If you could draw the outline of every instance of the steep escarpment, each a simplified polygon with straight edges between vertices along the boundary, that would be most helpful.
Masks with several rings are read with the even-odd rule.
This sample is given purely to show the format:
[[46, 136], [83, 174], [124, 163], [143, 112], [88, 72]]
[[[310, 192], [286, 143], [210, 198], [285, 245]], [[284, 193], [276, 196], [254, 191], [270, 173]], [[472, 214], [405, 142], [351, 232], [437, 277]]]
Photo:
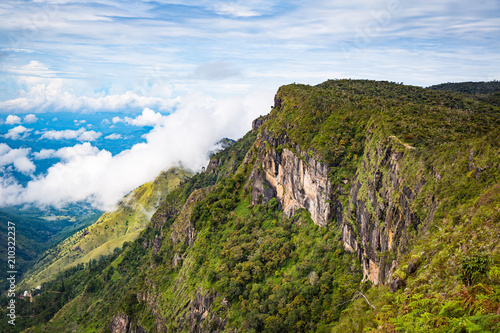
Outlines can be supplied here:
[[[425, 181], [423, 176], [414, 184], [409, 182], [402, 169], [402, 161], [414, 159], [410, 152], [414, 147], [402, 144], [396, 137], [389, 137], [382, 140], [373, 134], [368, 136], [364, 146], [371, 148], [365, 150], [355, 174], [351, 179], [343, 179], [335, 188], [329, 177], [334, 168], [318, 161], [320, 157], [302, 150], [299, 145], [285, 138], [275, 138], [265, 130], [259, 135], [257, 142], [258, 156], [249, 179], [252, 185], [252, 204], [266, 203], [275, 198], [286, 216], [290, 217], [301, 208], [309, 212], [314, 223], [323, 227], [330, 223], [335, 223], [341, 227], [344, 245], [347, 250], [356, 253], [362, 265], [365, 278], [376, 284], [389, 282], [391, 271], [395, 267], [397, 254], [406, 252], [408, 248], [407, 230], [411, 229], [416, 230], [420, 223], [420, 219], [410, 205], [420, 193]], [[433, 215], [423, 217], [427, 222]], [[433, 206], [432, 213], [437, 208]]]
[[[253, 201], [277, 199], [288, 217], [301, 208], [308, 210], [314, 222], [319, 225], [335, 223], [341, 227], [345, 248], [357, 254], [362, 265], [365, 279], [377, 284], [389, 283], [400, 255], [407, 252], [409, 237], [422, 226], [428, 227], [439, 207], [439, 194], [434, 190], [441, 177], [435, 170], [444, 166], [433, 166], [431, 160], [438, 158], [445, 146], [448, 153], [467, 154], [467, 150], [457, 151], [468, 139], [464, 134], [463, 126], [470, 116], [440, 107], [429, 107], [441, 100], [441, 104], [452, 103], [441, 96], [421, 89], [416, 91], [426, 97], [408, 103], [405, 96], [415, 87], [392, 87], [404, 90], [388, 99], [390, 108], [372, 97], [385, 83], [367, 87], [367, 91], [361, 92], [357, 83], [339, 82], [330, 87], [331, 81], [314, 88], [295, 86], [282, 87], [275, 98], [275, 105], [268, 121], [261, 124], [258, 162], [253, 174]], [[476, 104], [472, 117], [480, 118], [482, 110], [489, 110], [490, 118], [478, 119], [475, 130], [487, 134], [481, 127], [493, 119], [498, 122], [498, 114], [494, 107]], [[428, 119], [434, 115], [454, 125], [441, 128], [436, 120]], [[475, 103], [464, 98], [458, 105]], [[356, 90], [356, 95], [348, 95], [348, 90]], [[439, 138], [431, 137], [434, 130]], [[439, 156], [429, 157], [433, 153]]]
[[[413, 204], [417, 198], [424, 195], [422, 189], [426, 182], [421, 169], [415, 174], [409, 175], [404, 168], [405, 163], [416, 163], [411, 151], [414, 147], [402, 144], [395, 136], [383, 139], [370, 135], [367, 140], [367, 146], [355, 176], [351, 180], [345, 210], [338, 215], [342, 218], [337, 222], [341, 225], [344, 245], [348, 250], [356, 253], [362, 265], [365, 278], [375, 284], [388, 284], [397, 263], [398, 256], [408, 251], [409, 241], [409, 230], [417, 231], [422, 222], [427, 223], [431, 220], [436, 207], [431, 197], [429, 202], [431, 209], [425, 214], [417, 214], [417, 210]], [[409, 179], [416, 177], [413, 182]]]
[[500, 235], [500, 111], [496, 106], [465, 96], [386, 82], [339, 80], [311, 86], [293, 84], [279, 88], [271, 113], [253, 122], [253, 130], [229, 148], [213, 156], [206, 170], [183, 182], [168, 195], [137, 240], [126, 245], [87, 285], [85, 290], [65, 306], [50, 323], [33, 328], [34, 332], [69, 327], [76, 331], [97, 331], [108, 328], [162, 332], [250, 331], [255, 332], [364, 331], [381, 332], [408, 331], [496, 331], [500, 326], [500, 247], [496, 241]]
[[263, 132], [258, 138], [258, 155], [252, 173], [249, 178], [252, 185], [252, 204], [268, 203], [272, 198], [276, 198], [280, 204], [280, 208], [286, 216], [291, 217], [298, 209], [304, 209], [309, 212], [314, 223], [323, 226], [327, 224], [331, 216], [330, 208], [333, 195], [333, 188], [328, 176], [328, 168], [319, 162], [312, 156], [310, 156], [297, 145], [283, 138], [274, 138], [268, 132]]

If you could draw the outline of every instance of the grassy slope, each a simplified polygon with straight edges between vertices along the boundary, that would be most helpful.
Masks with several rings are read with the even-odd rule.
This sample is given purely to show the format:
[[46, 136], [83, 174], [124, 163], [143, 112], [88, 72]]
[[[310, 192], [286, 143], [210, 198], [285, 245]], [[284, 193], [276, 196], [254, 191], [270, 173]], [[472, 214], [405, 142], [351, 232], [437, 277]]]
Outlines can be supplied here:
[[49, 280], [59, 272], [82, 263], [86, 263], [90, 260], [111, 254], [115, 248], [121, 247], [123, 243], [133, 241], [147, 225], [151, 217], [165, 196], [183, 180], [190, 176], [189, 172], [179, 169], [172, 169], [162, 173], [153, 181], [140, 186], [124, 198], [115, 211], [105, 213], [91, 226], [76, 233], [45, 253], [44, 257], [36, 265], [33, 271], [29, 273], [23, 281], [22, 287], [27, 288], [33, 287]]
[[[473, 98], [455, 94], [383, 82], [339, 80], [326, 82], [317, 86], [291, 85], [280, 88], [278, 95], [283, 106], [272, 111], [265, 126], [276, 135], [286, 135], [333, 168], [330, 177], [334, 185], [350, 190], [340, 180], [356, 175], [360, 166], [378, 145], [394, 140], [407, 155], [402, 167], [404, 180], [410, 183], [418, 174], [427, 180], [425, 190], [440, 203], [433, 220], [408, 234], [410, 241], [409, 252], [400, 254], [396, 276], [407, 281], [407, 289], [391, 294], [386, 287], [371, 287], [360, 282], [359, 263], [342, 249], [338, 230], [334, 224], [324, 229], [313, 226], [307, 214], [299, 212], [291, 221], [276, 211], [276, 202], [254, 206], [249, 206], [249, 189], [244, 186], [255, 153], [250, 148], [249, 163], [227, 179], [220, 179], [210, 194], [193, 198], [197, 202], [190, 219], [197, 229], [197, 240], [192, 246], [170, 240], [170, 231], [181, 227], [175, 219], [189, 194], [197, 187], [214, 184], [202, 173], [169, 195], [152, 220], [152, 224], [106, 269], [92, 280], [87, 289], [60, 311], [49, 325], [43, 325], [29, 331], [48, 331], [69, 328], [79, 331], [95, 331], [107, 326], [117, 307], [149, 331], [154, 331], [160, 323], [172, 330], [181, 330], [186, 309], [195, 294], [212, 295], [215, 300], [205, 322], [206, 328], [219, 326], [216, 317], [227, 318], [226, 327], [254, 331], [379, 331], [386, 332], [415, 330], [453, 332], [494, 331], [499, 328], [500, 290], [500, 256], [498, 247], [500, 199], [499, 191], [500, 113], [498, 107]], [[412, 208], [424, 215], [427, 203], [418, 200]], [[158, 252], [146, 245], [159, 237], [163, 238]], [[172, 265], [175, 256], [183, 257], [183, 265]], [[371, 307], [360, 292], [375, 308]]]

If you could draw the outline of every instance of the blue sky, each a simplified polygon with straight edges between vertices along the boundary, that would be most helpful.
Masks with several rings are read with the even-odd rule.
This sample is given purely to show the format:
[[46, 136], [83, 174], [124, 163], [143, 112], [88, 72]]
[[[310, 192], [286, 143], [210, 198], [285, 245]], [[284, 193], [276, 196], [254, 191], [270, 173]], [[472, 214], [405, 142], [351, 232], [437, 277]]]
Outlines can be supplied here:
[[[0, 205], [24, 203], [55, 205], [91, 198], [96, 206], [107, 209], [129, 191], [156, 176], [160, 171], [179, 162], [196, 172], [207, 163], [208, 153], [220, 138], [227, 137], [237, 139], [250, 129], [252, 119], [269, 112], [274, 94], [280, 85], [292, 83], [318, 84], [328, 79], [347, 78], [386, 80], [424, 86], [446, 82], [499, 80], [500, 76], [500, 4], [499, 0], [439, 0], [266, 1], [262, 0], [230, 1], [186, 1], [44, 0], [26, 1], [2, 0], [0, 6]], [[72, 112], [76, 121], [81, 113], [111, 112], [105, 123], [58, 122], [41, 114], [53, 112]], [[110, 141], [126, 137], [128, 132], [142, 134], [116, 152], [106, 148]], [[51, 147], [40, 147], [39, 138], [51, 143]], [[22, 173], [23, 182], [14, 176]]]
[[[244, 94], [251, 90], [277, 90], [279, 85], [295, 82], [314, 84], [333, 78], [363, 78], [388, 80], [423, 86], [450, 81], [491, 80], [500, 78], [500, 4], [497, 0], [463, 1], [358, 0], [348, 1], [170, 1], [56, 0], [20, 1], [4, 0], [0, 5], [0, 110], [6, 112], [32, 109], [38, 112], [45, 108], [87, 109], [119, 109], [123, 105], [112, 102], [127, 92], [135, 94], [127, 99], [141, 107], [171, 108], [177, 97], [201, 91], [215, 97]], [[111, 96], [107, 104], [102, 96]]]

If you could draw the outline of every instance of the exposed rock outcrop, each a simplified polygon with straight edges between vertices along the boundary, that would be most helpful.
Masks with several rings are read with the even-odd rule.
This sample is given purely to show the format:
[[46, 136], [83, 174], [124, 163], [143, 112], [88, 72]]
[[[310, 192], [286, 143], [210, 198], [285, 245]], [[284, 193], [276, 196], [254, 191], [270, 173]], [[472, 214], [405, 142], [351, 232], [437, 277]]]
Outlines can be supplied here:
[[299, 146], [294, 144], [283, 138], [277, 139], [265, 132], [261, 135], [258, 150], [258, 157], [250, 178], [253, 183], [252, 198], [252, 204], [265, 203], [275, 197], [278, 201], [286, 216], [292, 216], [296, 210], [301, 209], [308, 210], [314, 223], [323, 226], [327, 224], [331, 214], [331, 204], [333, 196], [332, 186], [328, 178], [328, 168], [313, 157], [302, 151]]
[[197, 333], [200, 332], [221, 332], [224, 328], [226, 321], [217, 316], [211, 311], [211, 307], [216, 298], [216, 295], [208, 293], [204, 294], [197, 292], [194, 299], [190, 302], [187, 310], [178, 319], [178, 323], [181, 330], [184, 330], [186, 325], [189, 332]]
[[183, 208], [178, 216], [172, 226], [171, 240], [176, 243], [183, 241], [188, 246], [193, 244], [195, 240], [196, 236], [196, 230], [194, 225], [190, 220], [192, 213], [196, 203], [208, 194], [212, 189], [212, 187], [205, 188], [193, 191], [186, 201]]
[[349, 203], [349, 208], [342, 221], [342, 233], [344, 245], [346, 249], [357, 254], [362, 265], [365, 279], [377, 284], [389, 284], [392, 271], [396, 264], [397, 256], [407, 250], [407, 232], [410, 227], [416, 230], [421, 222], [412, 207], [412, 203], [418, 195], [426, 180], [422, 176], [411, 189], [401, 170], [401, 162], [405, 157], [406, 151], [389, 143], [379, 143], [376, 150], [366, 150], [357, 173], [350, 190]]
[[111, 333], [146, 333], [145, 329], [142, 326], [138, 325], [134, 328], [132, 327], [131, 318], [127, 315], [123, 313], [117, 313], [113, 318], [109, 326], [109, 329]]
[[252, 122], [252, 130], [253, 132], [257, 132], [258, 130], [263, 124], [266, 121], [267, 117], [268, 116], [264, 116], [256, 119]]

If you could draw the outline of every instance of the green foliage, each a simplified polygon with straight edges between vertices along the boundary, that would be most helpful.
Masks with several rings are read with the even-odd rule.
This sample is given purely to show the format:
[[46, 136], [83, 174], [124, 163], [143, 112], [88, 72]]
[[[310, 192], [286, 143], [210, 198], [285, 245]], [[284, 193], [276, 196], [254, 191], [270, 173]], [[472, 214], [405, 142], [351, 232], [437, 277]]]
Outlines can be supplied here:
[[[48, 322], [66, 303], [79, 295], [85, 290], [89, 293], [96, 293], [101, 289], [104, 280], [94, 278], [104, 270], [106, 273], [106, 268], [118, 257], [119, 251], [110, 256], [97, 260], [93, 260], [86, 264], [80, 264], [65, 271], [57, 275], [49, 282], [41, 285], [41, 290], [30, 290], [34, 302], [30, 302], [30, 298], [16, 299], [16, 324], [13, 328], [6, 320], [0, 320], [0, 332], [20, 332], [29, 327]], [[3, 295], [0, 299], [0, 314], [3, 318], [7, 318], [7, 304], [11, 299]], [[17, 295], [21, 295], [20, 290]]]
[[473, 253], [469, 256], [463, 256], [460, 260], [461, 269], [460, 272], [460, 277], [462, 281], [465, 285], [470, 286], [478, 282], [485, 277], [489, 270], [489, 260], [486, 254]]
[[[75, 205], [66, 209], [66, 215], [60, 215], [52, 221], [40, 218], [41, 213], [38, 209], [18, 210], [11, 208], [5, 208], [0, 211], [0, 257], [5, 259], [0, 266], [0, 291], [3, 293], [7, 288], [7, 271], [9, 271], [7, 264], [7, 256], [8, 242], [7, 231], [8, 222], [14, 223], [16, 230], [16, 269], [18, 278], [22, 275], [40, 258], [41, 254], [65, 238], [94, 222], [99, 217], [100, 212], [91, 209], [87, 210]], [[56, 214], [62, 214], [62, 211], [53, 211], [44, 212], [43, 215]]]
[[488, 82], [472, 82], [450, 83], [446, 83], [430, 86], [429, 89], [463, 93], [474, 95], [479, 94], [489, 94], [494, 93], [500, 91], [500, 81], [492, 81]]

